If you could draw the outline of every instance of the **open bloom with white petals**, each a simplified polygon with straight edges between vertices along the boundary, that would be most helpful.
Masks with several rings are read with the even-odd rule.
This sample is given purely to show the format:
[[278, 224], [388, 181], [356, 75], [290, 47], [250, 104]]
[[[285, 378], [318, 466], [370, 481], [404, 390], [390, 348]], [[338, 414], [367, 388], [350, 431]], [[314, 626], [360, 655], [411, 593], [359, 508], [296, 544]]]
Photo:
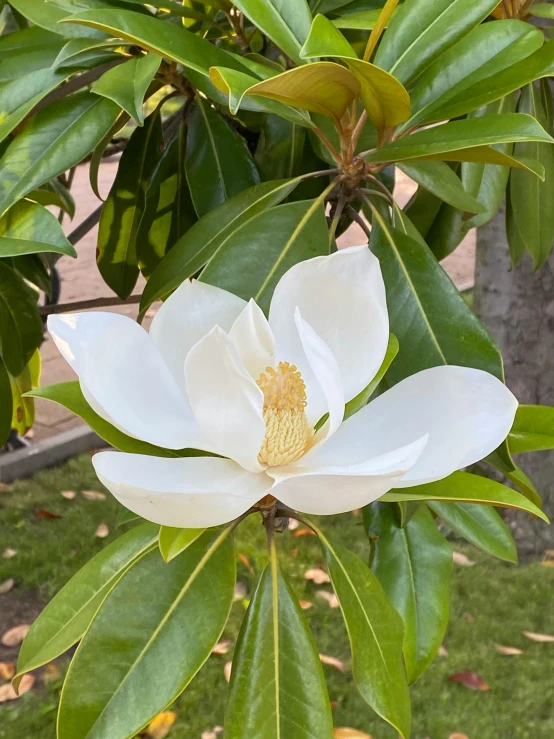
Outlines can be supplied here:
[[[99, 478], [123, 505], [150, 521], [177, 527], [209, 527], [233, 520], [269, 494], [295, 510], [313, 514], [335, 514], [359, 508], [392, 489], [436, 481], [492, 452], [510, 431], [518, 403], [499, 379], [481, 370], [452, 366], [433, 367], [403, 380], [343, 423], [345, 403], [363, 390], [375, 376], [385, 356], [389, 334], [385, 289], [378, 261], [364, 245], [296, 264], [283, 276], [275, 289], [268, 320], [254, 301], [249, 302], [207, 283], [186, 281], [159, 309], [148, 332], [125, 315], [96, 312], [49, 317], [49, 330], [61, 352], [78, 375], [84, 396], [98, 414], [128, 435], [168, 449], [194, 448], [221, 455], [167, 458], [109, 451], [97, 453], [92, 460]], [[315, 431], [324, 415], [328, 420]]]

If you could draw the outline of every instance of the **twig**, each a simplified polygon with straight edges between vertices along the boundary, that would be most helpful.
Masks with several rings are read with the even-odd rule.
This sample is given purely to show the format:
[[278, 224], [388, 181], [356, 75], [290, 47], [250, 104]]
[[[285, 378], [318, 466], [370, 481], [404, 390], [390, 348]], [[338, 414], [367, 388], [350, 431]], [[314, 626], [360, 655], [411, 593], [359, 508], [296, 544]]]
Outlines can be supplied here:
[[348, 215], [361, 227], [365, 234], [369, 240], [371, 237], [371, 231], [364, 220], [359, 214], [352, 206], [348, 206], [347, 211]]
[[94, 211], [78, 226], [69, 234], [68, 239], [73, 246], [77, 243], [99, 223], [103, 206], [103, 203]]
[[336, 231], [345, 206], [347, 201], [347, 197], [344, 191], [341, 188], [337, 202], [333, 210], [333, 215], [331, 223], [329, 230], [329, 243], [331, 246], [335, 238]]
[[314, 178], [322, 176], [328, 176], [337, 175], [342, 171], [337, 168], [332, 168], [330, 169], [317, 171], [301, 175], [300, 176], [301, 179]]
[[87, 300], [42, 306], [38, 309], [41, 315], [47, 315], [64, 313], [84, 310], [102, 307], [106, 307], [130, 305], [139, 304], [141, 299], [141, 295], [131, 295], [128, 299], [124, 300], [118, 297], [106, 297]]

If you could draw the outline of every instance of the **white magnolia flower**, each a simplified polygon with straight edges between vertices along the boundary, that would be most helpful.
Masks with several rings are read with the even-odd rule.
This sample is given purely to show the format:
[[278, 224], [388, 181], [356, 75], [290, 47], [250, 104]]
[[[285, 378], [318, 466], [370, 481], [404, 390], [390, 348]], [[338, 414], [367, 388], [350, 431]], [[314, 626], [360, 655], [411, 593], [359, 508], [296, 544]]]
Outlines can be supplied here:
[[[99, 478], [123, 505], [152, 522], [179, 527], [207, 527], [229, 522], [269, 494], [294, 509], [311, 514], [337, 514], [362, 507], [392, 489], [438, 480], [487, 456], [505, 438], [512, 425], [518, 401], [500, 381], [484, 371], [454, 366], [435, 367], [406, 378], [343, 423], [345, 403], [363, 390], [375, 376], [384, 358], [389, 335], [385, 289], [378, 261], [364, 245], [296, 264], [282, 278], [275, 289], [268, 321], [257, 304], [202, 282], [185, 282], [159, 309], [148, 333], [128, 316], [101, 312], [49, 317], [49, 330], [64, 357], [75, 370], [86, 399], [99, 415], [130, 436], [170, 449], [194, 448], [221, 455], [167, 458], [109, 451], [97, 453], [92, 460]], [[326, 413], [329, 418], [319, 430], [313, 430]]]

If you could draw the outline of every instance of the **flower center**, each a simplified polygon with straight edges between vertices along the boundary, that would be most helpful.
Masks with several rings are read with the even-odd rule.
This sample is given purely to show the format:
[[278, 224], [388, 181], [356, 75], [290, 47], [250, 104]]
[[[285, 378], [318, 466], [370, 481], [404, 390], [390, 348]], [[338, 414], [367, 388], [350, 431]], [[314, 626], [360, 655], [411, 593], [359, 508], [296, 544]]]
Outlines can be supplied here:
[[286, 362], [280, 362], [277, 368], [267, 367], [265, 372], [261, 373], [257, 383], [264, 395], [264, 418], [266, 425], [266, 435], [258, 456], [259, 462], [270, 467], [287, 464], [296, 460], [303, 455], [313, 434], [305, 413], [306, 402], [306, 386], [297, 367]]

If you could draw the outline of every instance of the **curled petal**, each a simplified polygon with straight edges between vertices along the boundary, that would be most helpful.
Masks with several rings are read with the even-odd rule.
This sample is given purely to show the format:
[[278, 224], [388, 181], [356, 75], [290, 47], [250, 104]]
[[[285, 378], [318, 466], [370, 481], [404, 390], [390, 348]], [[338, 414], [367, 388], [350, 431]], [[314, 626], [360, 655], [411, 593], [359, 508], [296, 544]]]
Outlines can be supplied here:
[[254, 380], [258, 380], [262, 372], [269, 366], [273, 367], [275, 363], [275, 341], [267, 320], [259, 306], [251, 299], [235, 321], [229, 333], [229, 337], [234, 343], [240, 358], [246, 369]]

